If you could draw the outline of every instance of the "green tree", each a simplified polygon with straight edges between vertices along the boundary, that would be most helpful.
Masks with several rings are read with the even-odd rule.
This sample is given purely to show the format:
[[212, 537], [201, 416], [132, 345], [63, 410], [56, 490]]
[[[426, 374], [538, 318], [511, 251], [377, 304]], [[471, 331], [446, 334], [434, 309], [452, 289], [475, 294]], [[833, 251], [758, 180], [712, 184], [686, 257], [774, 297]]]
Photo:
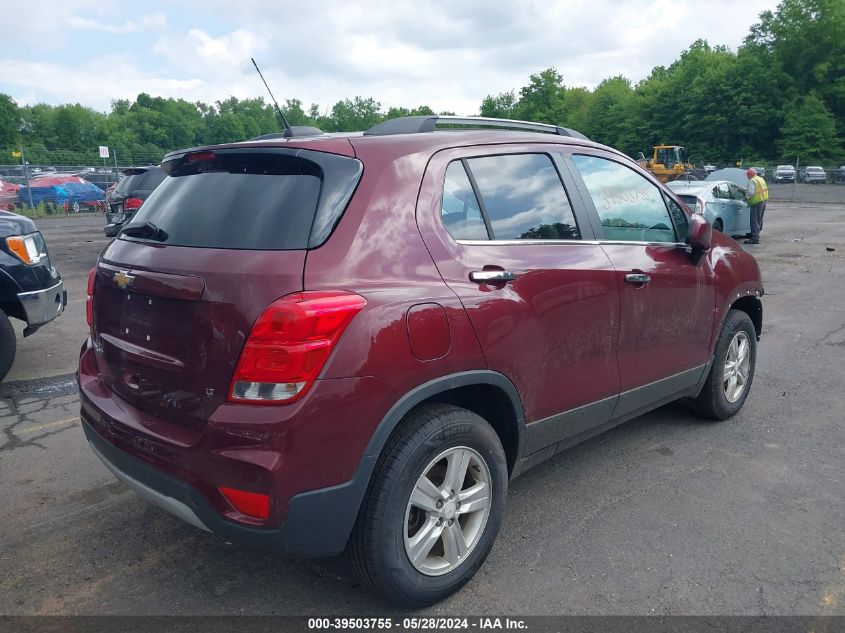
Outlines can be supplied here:
[[21, 119], [18, 107], [14, 100], [6, 94], [0, 94], [0, 148], [12, 146], [16, 144], [21, 123]]
[[498, 96], [487, 95], [482, 102], [480, 110], [481, 117], [496, 118], [513, 118], [517, 102], [516, 97], [513, 91], [498, 93]]
[[558, 125], [565, 119], [564, 103], [565, 91], [562, 76], [553, 68], [548, 68], [538, 73], [529, 76], [530, 83], [520, 89], [519, 101], [514, 109], [514, 114], [520, 119], [548, 123]]
[[365, 130], [384, 120], [384, 116], [380, 111], [380, 103], [371, 98], [364, 98], [356, 97], [337, 102], [332, 108], [330, 117], [324, 129], [328, 131], [358, 131]]
[[793, 89], [789, 96], [807, 95], [813, 90], [840, 121], [845, 117], [845, 3], [841, 0], [782, 0], [774, 13], [767, 11], [761, 14], [759, 23], [753, 26], [745, 44], [755, 47], [769, 54], [770, 59], [777, 68], [790, 78]]
[[816, 95], [812, 94], [799, 100], [787, 114], [780, 132], [781, 136], [778, 147], [781, 157], [788, 158], [799, 157], [804, 164], [822, 162], [832, 159], [839, 160], [842, 156], [842, 144], [836, 136], [836, 122], [833, 114]]

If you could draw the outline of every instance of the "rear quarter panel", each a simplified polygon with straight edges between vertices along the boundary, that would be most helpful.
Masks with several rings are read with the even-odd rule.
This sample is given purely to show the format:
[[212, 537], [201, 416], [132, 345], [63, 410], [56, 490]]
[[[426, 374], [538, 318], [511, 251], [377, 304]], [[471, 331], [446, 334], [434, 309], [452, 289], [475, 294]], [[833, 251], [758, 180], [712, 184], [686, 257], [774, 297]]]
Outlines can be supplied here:
[[[303, 285], [306, 290], [338, 289], [354, 291], [367, 298], [368, 305], [351, 323], [339, 341], [322, 374], [323, 379], [356, 376], [374, 376], [383, 380], [393, 393], [361, 428], [361, 432], [371, 432], [397, 399], [423, 383], [444, 375], [486, 367], [480, 347], [459, 299], [442, 280], [416, 226], [415, 213], [420, 185], [431, 151], [414, 152], [410, 143], [406, 146], [388, 138], [384, 143], [372, 138], [356, 146], [356, 155], [364, 164], [363, 176], [354, 196], [333, 234], [323, 246], [308, 252]], [[412, 307], [424, 303], [438, 303], [448, 315], [449, 345], [446, 354], [431, 360], [419, 360], [412, 351], [408, 333], [407, 314]]]

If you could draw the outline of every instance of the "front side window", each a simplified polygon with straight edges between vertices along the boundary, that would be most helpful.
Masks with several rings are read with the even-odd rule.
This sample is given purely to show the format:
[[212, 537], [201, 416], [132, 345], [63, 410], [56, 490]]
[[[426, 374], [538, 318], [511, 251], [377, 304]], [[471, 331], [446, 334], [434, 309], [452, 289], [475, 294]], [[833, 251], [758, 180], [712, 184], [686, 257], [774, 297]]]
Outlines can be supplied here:
[[567, 194], [551, 158], [545, 154], [511, 154], [468, 159], [467, 164], [476, 182], [483, 207], [489, 219], [494, 240], [572, 240], [581, 238]]
[[615, 161], [588, 155], [573, 155], [572, 160], [585, 183], [600, 219], [607, 240], [653, 242], [676, 242], [675, 230], [660, 189], [635, 171]]

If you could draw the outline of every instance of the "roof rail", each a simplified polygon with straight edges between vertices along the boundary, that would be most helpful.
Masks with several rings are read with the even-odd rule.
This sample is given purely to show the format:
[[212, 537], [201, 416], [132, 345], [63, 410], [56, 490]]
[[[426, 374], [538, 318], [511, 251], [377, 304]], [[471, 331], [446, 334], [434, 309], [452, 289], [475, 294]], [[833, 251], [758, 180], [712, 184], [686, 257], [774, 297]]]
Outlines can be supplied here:
[[371, 136], [418, 133], [434, 131], [438, 125], [506, 128], [506, 129], [548, 133], [588, 140], [586, 136], [574, 130], [554, 125], [517, 120], [481, 117], [465, 117], [441, 115], [424, 115], [403, 117], [387, 120], [368, 129], [364, 134]]
[[324, 132], [318, 128], [309, 126], [291, 126], [282, 132], [272, 133], [261, 135], [248, 140], [250, 141], [298, 137], [319, 136], [324, 134]]

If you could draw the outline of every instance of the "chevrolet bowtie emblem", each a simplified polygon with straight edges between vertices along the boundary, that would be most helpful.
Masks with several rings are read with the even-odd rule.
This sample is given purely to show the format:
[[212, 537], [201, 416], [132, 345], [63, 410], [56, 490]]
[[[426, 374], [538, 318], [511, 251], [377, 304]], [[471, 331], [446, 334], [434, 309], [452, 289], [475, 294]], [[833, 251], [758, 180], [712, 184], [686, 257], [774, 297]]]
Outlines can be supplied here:
[[124, 289], [132, 285], [134, 282], [135, 277], [129, 274], [125, 271], [120, 271], [114, 274], [113, 279], [119, 288]]

